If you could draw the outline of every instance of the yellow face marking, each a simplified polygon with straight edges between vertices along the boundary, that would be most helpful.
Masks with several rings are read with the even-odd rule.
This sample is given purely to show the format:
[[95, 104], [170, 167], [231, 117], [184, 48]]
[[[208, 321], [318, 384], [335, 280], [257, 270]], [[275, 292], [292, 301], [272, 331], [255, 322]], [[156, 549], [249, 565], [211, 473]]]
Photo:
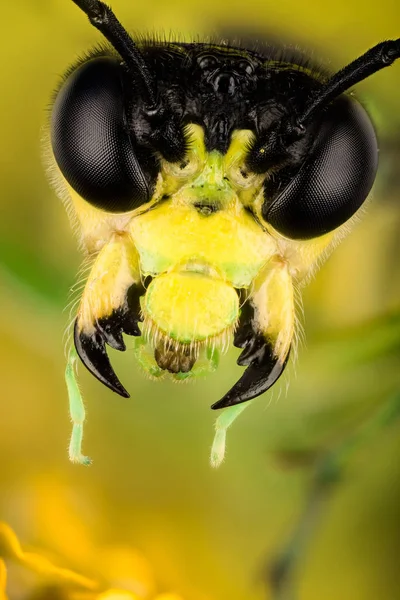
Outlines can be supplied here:
[[274, 253], [276, 249], [273, 239], [265, 234], [251, 217], [240, 206], [235, 206], [230, 210], [217, 213], [208, 217], [203, 216], [190, 206], [165, 204], [131, 222], [131, 236], [140, 255], [142, 272], [153, 276], [168, 270], [179, 264], [193, 259], [214, 266], [235, 288], [248, 287], [260, 268]]
[[252, 302], [254, 309], [254, 317], [260, 331], [270, 342], [274, 350], [274, 355], [283, 363], [289, 351], [293, 337], [295, 317], [293, 283], [286, 263], [276, 258], [269, 262], [256, 278], [253, 283], [251, 293]]
[[78, 324], [79, 330], [84, 330], [88, 336], [94, 331], [96, 321], [101, 318], [109, 316], [124, 304], [128, 288], [134, 283], [140, 282], [139, 256], [127, 234], [114, 234], [112, 239], [101, 251], [94, 262], [83, 293], [78, 315]]
[[144, 316], [153, 320], [163, 334], [186, 345], [193, 341], [202, 342], [221, 333], [234, 326], [239, 315], [239, 299], [234, 289], [223, 281], [197, 272], [187, 271], [179, 271], [161, 275], [152, 281], [148, 289], [142, 305]]
[[[254, 199], [262, 184], [262, 178], [253, 179], [252, 185], [244, 176], [240, 181], [239, 170], [244, 168], [245, 144], [251, 140], [251, 132], [237, 132], [233, 136], [231, 145], [225, 156], [215, 151], [209, 153], [205, 151], [203, 129], [195, 125], [190, 128], [191, 145], [186, 164], [180, 171], [178, 165], [164, 164], [162, 171], [166, 184], [161, 186], [162, 193], [171, 196], [151, 210], [132, 219], [129, 228], [131, 236], [141, 258], [141, 267], [144, 274], [154, 276], [192, 259], [216, 267], [224, 278], [236, 287], [248, 287], [260, 268], [276, 251], [276, 245], [272, 237], [265, 234], [252, 215], [245, 210], [241, 196]], [[202, 204], [215, 206], [216, 213], [206, 216], [195, 207]]]

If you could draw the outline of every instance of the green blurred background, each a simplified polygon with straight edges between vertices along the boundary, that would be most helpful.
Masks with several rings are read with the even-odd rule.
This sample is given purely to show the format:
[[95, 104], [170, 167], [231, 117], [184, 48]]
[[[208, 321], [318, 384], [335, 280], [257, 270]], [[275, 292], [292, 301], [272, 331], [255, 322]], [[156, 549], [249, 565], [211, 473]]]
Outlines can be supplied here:
[[[111, 393], [81, 369], [81, 381], [88, 412], [84, 450], [95, 460], [89, 469], [69, 464], [66, 452], [70, 429], [64, 378], [63, 332], [69, 315], [63, 310], [81, 260], [63, 206], [48, 185], [40, 160], [40, 137], [52, 91], [69, 63], [102, 38], [70, 0], [19, 0], [2, 6], [0, 119], [2, 138], [0, 149], [1, 212], [0, 227], [1, 336], [0, 459], [0, 519], [10, 523], [24, 544], [41, 550], [57, 562], [93, 577], [118, 577], [104, 566], [108, 547], [137, 548], [150, 562], [160, 590], [175, 590], [188, 600], [251, 600], [276, 597], [262, 582], [263, 566], [271, 562], [297, 525], [310, 486], [315, 458], [336, 447], [400, 389], [400, 168], [400, 61], [356, 87], [375, 121], [381, 142], [381, 163], [373, 199], [363, 220], [330, 259], [304, 293], [307, 347], [301, 348], [295, 371], [292, 366], [282, 388], [290, 381], [289, 393], [272, 392], [255, 401], [229, 433], [226, 462], [215, 472], [208, 464], [215, 415], [208, 407], [234, 383], [240, 373], [234, 349], [224, 359], [218, 372], [192, 385], [148, 382], [133, 362], [133, 352], [111, 354], [115, 369], [133, 397], [128, 402]], [[396, 424], [373, 434], [351, 454], [296, 567], [298, 600], [394, 600], [400, 597], [400, 426]], [[246, 1], [150, 1], [114, 0], [113, 8], [127, 29], [197, 39], [219, 32], [277, 40], [300, 46], [337, 69], [380, 41], [400, 36], [400, 6], [397, 0], [320, 2], [315, 0]], [[25, 600], [33, 584], [25, 572], [10, 570], [10, 600]]]

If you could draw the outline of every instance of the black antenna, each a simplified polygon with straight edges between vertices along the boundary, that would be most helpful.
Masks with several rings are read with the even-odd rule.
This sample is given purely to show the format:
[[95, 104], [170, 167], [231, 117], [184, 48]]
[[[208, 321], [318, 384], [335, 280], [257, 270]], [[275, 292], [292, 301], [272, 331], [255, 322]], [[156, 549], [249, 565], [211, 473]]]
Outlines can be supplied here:
[[311, 98], [310, 102], [301, 116], [294, 119], [289, 119], [279, 123], [264, 136], [252, 149], [248, 156], [247, 163], [250, 169], [258, 173], [266, 171], [266, 161], [276, 161], [282, 151], [284, 157], [288, 145], [304, 136], [310, 123], [329, 103], [351, 87], [378, 71], [392, 64], [396, 59], [400, 58], [400, 38], [398, 39], [381, 42], [332, 76], [317, 94]]
[[125, 63], [129, 71], [135, 75], [139, 75], [147, 98], [145, 98], [146, 109], [150, 112], [158, 112], [159, 107], [157, 103], [157, 92], [154, 80], [140, 52], [131, 37], [118, 20], [109, 6], [99, 0], [72, 0], [88, 17], [91, 24], [99, 30], [118, 52]]
[[324, 108], [334, 99], [354, 85], [367, 78], [376, 72], [390, 65], [400, 57], [400, 39], [381, 42], [372, 48], [337, 73], [327, 82], [318, 95], [314, 98], [301, 117], [298, 118], [294, 126], [300, 130], [305, 130], [305, 126]]

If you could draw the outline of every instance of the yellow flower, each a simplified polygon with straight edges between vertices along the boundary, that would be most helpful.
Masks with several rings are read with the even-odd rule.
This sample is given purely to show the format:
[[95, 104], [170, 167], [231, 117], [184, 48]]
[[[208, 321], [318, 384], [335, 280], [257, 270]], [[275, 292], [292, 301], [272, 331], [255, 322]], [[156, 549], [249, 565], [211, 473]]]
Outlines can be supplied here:
[[103, 593], [98, 596], [96, 600], [140, 600], [139, 596], [133, 594], [122, 590], [114, 589], [110, 589]]
[[[72, 570], [56, 566], [47, 558], [37, 553], [24, 551], [14, 531], [6, 523], [0, 522], [0, 600], [8, 600], [7, 591], [7, 576], [6, 561], [11, 560], [40, 575], [46, 583], [58, 588], [64, 592], [66, 600], [114, 600], [183, 600], [180, 596], [170, 593], [149, 596], [149, 589], [154, 587], [149, 567], [146, 560], [137, 552], [128, 548], [118, 548], [113, 551], [109, 549], [99, 552], [99, 561], [108, 567], [108, 572], [113, 572], [117, 579], [128, 578], [130, 568], [133, 572], [133, 579], [137, 588], [137, 592], [126, 589], [112, 587], [84, 576]], [[40, 600], [40, 592], [34, 596]], [[139, 572], [143, 577], [138, 577]]]

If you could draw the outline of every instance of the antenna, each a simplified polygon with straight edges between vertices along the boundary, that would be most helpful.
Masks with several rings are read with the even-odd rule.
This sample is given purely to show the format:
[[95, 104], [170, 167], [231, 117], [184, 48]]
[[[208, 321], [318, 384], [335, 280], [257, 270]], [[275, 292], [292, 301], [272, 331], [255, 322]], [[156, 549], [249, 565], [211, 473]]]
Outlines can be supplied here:
[[120, 55], [129, 71], [135, 78], [138, 74], [141, 81], [146, 98], [144, 98], [146, 109], [152, 112], [158, 112], [159, 108], [157, 101], [157, 92], [154, 80], [145, 62], [141, 53], [131, 37], [116, 17], [111, 8], [99, 0], [72, 0], [88, 17], [91, 24], [99, 30], [111, 44]]
[[400, 39], [381, 42], [372, 48], [331, 77], [319, 93], [312, 101], [303, 114], [297, 120], [295, 124], [298, 128], [302, 129], [314, 118], [316, 114], [322, 110], [334, 99], [354, 85], [367, 78], [371, 75], [380, 70], [391, 65], [394, 61], [400, 57]]

